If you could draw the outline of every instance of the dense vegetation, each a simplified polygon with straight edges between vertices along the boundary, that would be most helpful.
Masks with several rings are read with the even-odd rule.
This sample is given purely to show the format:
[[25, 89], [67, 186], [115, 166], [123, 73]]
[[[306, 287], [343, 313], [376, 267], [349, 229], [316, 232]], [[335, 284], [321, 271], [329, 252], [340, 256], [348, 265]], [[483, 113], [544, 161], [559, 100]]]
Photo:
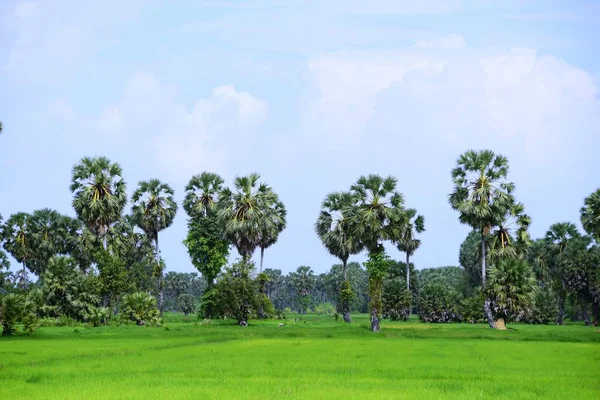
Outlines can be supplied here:
[[[75, 218], [47, 209], [16, 213], [0, 221], [0, 318], [3, 336], [14, 334], [20, 325], [25, 332], [33, 333], [38, 326], [84, 323], [94, 326], [108, 324], [111, 320], [140, 325], [161, 325], [163, 311], [195, 313], [203, 320], [231, 318], [244, 327], [250, 319], [285, 318], [290, 312], [341, 315], [346, 324], [352, 322], [351, 312], [369, 312], [371, 331], [379, 332], [382, 318], [406, 321], [413, 312], [424, 322], [486, 322], [494, 329], [496, 321], [563, 324], [566, 317], [596, 325], [600, 314], [600, 189], [585, 199], [581, 211], [582, 234], [573, 223], [562, 222], [552, 225], [544, 237], [532, 241], [527, 230], [532, 221], [515, 197], [515, 184], [508, 180], [508, 159], [489, 150], [469, 151], [460, 156], [452, 174], [454, 189], [448, 196], [450, 208], [456, 211], [460, 222], [473, 228], [460, 248], [459, 266], [416, 270], [409, 259], [420, 246], [419, 234], [425, 230], [425, 217], [406, 207], [394, 177], [362, 176], [345, 191], [326, 195], [314, 227], [326, 250], [341, 262], [319, 276], [307, 265], [285, 275], [280, 270], [262, 269], [266, 250], [277, 243], [279, 235], [286, 227], [286, 209], [276, 192], [255, 173], [235, 179], [231, 188], [216, 173], [204, 172], [190, 179], [182, 206], [188, 218], [188, 235], [182, 239], [199, 274], [168, 272], [160, 253], [159, 234], [170, 227], [179, 209], [172, 187], [156, 178], [138, 183], [127, 212], [126, 184], [121, 166], [104, 157], [84, 158], [73, 167], [71, 188]], [[390, 259], [385, 250], [390, 244], [406, 254], [403, 262]], [[352, 256], [366, 250], [369, 259], [363, 265], [349, 261]], [[22, 266], [11, 273], [7, 253]], [[233, 247], [240, 256], [233, 264], [226, 264]], [[250, 259], [260, 249], [260, 263], [257, 267]]]

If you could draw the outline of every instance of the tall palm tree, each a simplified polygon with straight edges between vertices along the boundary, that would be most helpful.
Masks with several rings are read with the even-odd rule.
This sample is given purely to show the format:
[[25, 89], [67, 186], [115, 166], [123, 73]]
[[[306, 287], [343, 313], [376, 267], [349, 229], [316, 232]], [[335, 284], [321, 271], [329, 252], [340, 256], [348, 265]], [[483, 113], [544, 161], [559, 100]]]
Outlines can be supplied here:
[[522, 203], [517, 203], [508, 209], [506, 215], [498, 219], [495, 223], [495, 227], [490, 234], [490, 247], [488, 255], [488, 261], [495, 263], [504, 258], [523, 258], [526, 254], [531, 244], [531, 239], [529, 235], [528, 229], [531, 223], [531, 218], [526, 214]]
[[217, 174], [209, 172], [203, 172], [192, 177], [185, 189], [186, 193], [185, 199], [183, 203], [184, 211], [192, 218], [199, 216], [206, 216], [209, 211], [213, 210], [218, 202], [218, 197], [223, 189], [223, 179]]
[[378, 175], [371, 174], [367, 176], [361, 176], [351, 187], [351, 194], [357, 201], [349, 210], [352, 237], [361, 242], [368, 251], [369, 255], [368, 268], [371, 303], [371, 330], [377, 333], [380, 329], [380, 320], [382, 308], [382, 288], [383, 278], [388, 268], [388, 262], [385, 258], [385, 250], [382, 241], [388, 241], [396, 242], [405, 228], [407, 219], [403, 206], [403, 195], [396, 190], [397, 180], [390, 176], [383, 178]]
[[417, 215], [417, 211], [414, 209], [408, 209], [406, 212], [406, 217], [408, 221], [403, 230], [397, 242], [398, 249], [406, 254], [406, 289], [410, 291], [410, 258], [420, 246], [421, 240], [415, 237], [417, 233], [423, 233], [425, 230], [424, 224], [425, 220], [422, 215]]
[[219, 217], [224, 223], [226, 236], [236, 247], [244, 262], [248, 262], [256, 249], [260, 245], [262, 228], [266, 225], [264, 220], [269, 217], [271, 207], [275, 205], [278, 200], [277, 196], [266, 183], [259, 183], [260, 175], [255, 173], [242, 177], [236, 177], [234, 182], [235, 192], [225, 189], [220, 193]]
[[299, 266], [296, 271], [291, 273], [290, 276], [300, 300], [299, 299], [300, 309], [300, 313], [305, 313], [308, 308], [310, 301], [310, 295], [315, 285], [315, 278], [314, 273], [309, 266]]
[[558, 311], [556, 319], [557, 324], [562, 325], [564, 321], [565, 306], [567, 291], [561, 266], [560, 260], [561, 256], [570, 245], [582, 237], [577, 228], [573, 223], [565, 222], [552, 224], [545, 236], [545, 241], [548, 248], [550, 263], [550, 271], [553, 277], [556, 290], [558, 294]]
[[348, 281], [347, 270], [347, 263], [350, 255], [359, 253], [363, 248], [361, 242], [357, 240], [351, 235], [351, 231], [349, 211], [356, 201], [349, 192], [335, 192], [327, 195], [322, 204], [321, 210], [315, 224], [315, 230], [318, 236], [329, 253], [342, 261], [343, 275], [344, 282], [342, 286], [340, 295], [341, 305], [344, 320], [347, 324], [351, 322], [350, 309], [350, 285]]
[[600, 244], [600, 188], [584, 199], [584, 206], [580, 209], [581, 217], [581, 222], [584, 229], [589, 235], [593, 237], [596, 242]]
[[68, 250], [66, 244], [69, 234], [67, 217], [54, 210], [47, 208], [34, 211], [31, 221], [32, 225], [32, 229], [33, 247], [35, 248], [34, 255], [29, 266], [32, 271], [40, 277], [46, 268], [50, 258], [57, 255], [66, 254]]
[[22, 264], [22, 270], [19, 279], [19, 286], [22, 290], [27, 288], [27, 273], [26, 266], [32, 257], [34, 251], [32, 225], [32, 217], [29, 213], [20, 212], [10, 216], [2, 227], [1, 235], [4, 242], [3, 246], [6, 251], [11, 254], [16, 261]]
[[127, 200], [125, 183], [122, 178], [122, 169], [117, 163], [113, 163], [106, 157], [85, 157], [73, 167], [70, 190], [74, 194], [73, 205], [77, 215], [88, 227], [91, 231], [103, 240], [103, 244], [105, 251], [107, 247], [105, 236], [111, 224], [119, 220]]
[[258, 240], [258, 247], [260, 247], [260, 273], [263, 270], [264, 250], [276, 243], [281, 232], [285, 229], [287, 224], [286, 219], [287, 212], [285, 207], [276, 194], [276, 201], [266, 208], [265, 216], [262, 220], [260, 232]]
[[157, 266], [159, 282], [159, 291], [158, 302], [159, 308], [162, 312], [164, 289], [158, 233], [172, 225], [178, 207], [174, 199], [174, 190], [167, 184], [160, 182], [157, 178], [152, 180], [139, 182], [138, 187], [132, 197], [132, 211], [133, 219], [138, 226], [142, 229], [155, 244]]
[[[476, 229], [481, 233], [481, 255], [482, 284], [485, 288], [487, 274], [486, 270], [487, 250], [487, 239], [489, 234], [504, 218], [515, 203], [513, 194], [514, 184], [506, 180], [508, 169], [508, 160], [504, 156], [496, 154], [490, 150], [477, 151], [469, 150], [460, 156], [457, 162], [457, 167], [452, 170], [452, 176], [455, 189], [449, 196], [450, 207], [459, 212], [459, 221]], [[486, 298], [484, 305], [484, 311], [490, 327], [494, 328], [495, 324], [490, 305], [490, 299]]]

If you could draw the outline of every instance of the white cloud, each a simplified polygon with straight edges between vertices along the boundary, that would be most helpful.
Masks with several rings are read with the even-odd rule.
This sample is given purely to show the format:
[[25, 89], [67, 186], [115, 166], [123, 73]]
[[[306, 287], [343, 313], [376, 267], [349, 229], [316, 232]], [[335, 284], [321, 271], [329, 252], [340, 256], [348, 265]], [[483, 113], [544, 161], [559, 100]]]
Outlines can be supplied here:
[[147, 151], [152, 151], [161, 169], [170, 178], [177, 181], [186, 180], [192, 175], [207, 169], [220, 171], [227, 170], [231, 160], [238, 154], [238, 149], [250, 140], [253, 130], [266, 119], [268, 111], [267, 103], [246, 92], [237, 91], [233, 85], [225, 85], [214, 88], [209, 97], [198, 100], [190, 110], [178, 102], [173, 88], [163, 85], [151, 74], [139, 73], [133, 76], [126, 86], [122, 100], [116, 105], [108, 106], [98, 122], [99, 128], [111, 133], [120, 132], [122, 141], [143, 141], [149, 144]]

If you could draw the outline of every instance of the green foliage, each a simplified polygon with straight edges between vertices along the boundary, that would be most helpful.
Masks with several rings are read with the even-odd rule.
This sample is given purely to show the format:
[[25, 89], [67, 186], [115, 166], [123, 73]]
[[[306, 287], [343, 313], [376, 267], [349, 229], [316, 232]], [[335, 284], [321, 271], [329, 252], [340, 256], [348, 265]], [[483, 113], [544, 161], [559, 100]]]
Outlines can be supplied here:
[[383, 302], [383, 317], [395, 321], [400, 320], [407, 321], [410, 315], [413, 298], [413, 294], [411, 290], [407, 290], [405, 286], [400, 287], [393, 281], [387, 280], [384, 287]]
[[268, 319], [272, 318], [276, 315], [276, 311], [273, 304], [267, 296], [263, 293], [258, 292], [256, 300], [256, 317], [263, 319]]
[[190, 294], [184, 293], [179, 296], [177, 300], [178, 304], [178, 305], [181, 310], [186, 316], [189, 314], [194, 312], [196, 307], [196, 299]]
[[97, 266], [99, 273], [97, 281], [98, 288], [97, 289], [103, 300], [104, 304], [112, 308], [116, 305], [120, 297], [131, 289], [132, 283], [128, 280], [128, 276], [125, 264], [120, 258], [106, 251], [99, 251], [96, 257], [97, 261]]
[[310, 306], [310, 292], [314, 289], [315, 283], [315, 278], [314, 273], [310, 267], [306, 266], [299, 266], [296, 271], [290, 274], [290, 278], [295, 287], [299, 302], [300, 310], [299, 308], [300, 313], [306, 313]]
[[468, 297], [463, 298], [460, 303], [460, 313], [462, 322], [471, 323], [479, 323], [485, 321], [485, 316], [483, 312], [484, 300], [480, 288], [476, 288], [473, 294]]
[[328, 303], [323, 303], [317, 304], [314, 308], [314, 313], [320, 315], [333, 315], [337, 312], [333, 304], [326, 302]]
[[460, 306], [462, 299], [462, 295], [454, 289], [438, 282], [433, 282], [425, 285], [421, 290], [419, 297], [419, 317], [421, 321], [426, 322], [440, 323], [455, 322], [460, 322], [462, 318]]
[[200, 302], [197, 309], [198, 318], [204, 318], [209, 319], [219, 314], [216, 309], [218, 298], [218, 294], [217, 289], [213, 288], [208, 289], [205, 291], [200, 299]]
[[558, 311], [557, 304], [557, 294], [549, 287], [546, 287], [537, 289], [533, 306], [531, 309], [530, 313], [526, 314], [523, 320], [526, 322], [534, 324], [549, 324], [554, 322]]
[[160, 317], [160, 313], [158, 309], [156, 299], [152, 296], [143, 292], [136, 292], [134, 293], [123, 296], [122, 301], [121, 318], [129, 321], [133, 321], [138, 325], [149, 325], [153, 326], [160, 325], [161, 321]]
[[209, 287], [213, 285], [216, 278], [226, 264], [230, 248], [230, 243], [224, 236], [224, 232], [222, 223], [217, 217], [215, 213], [210, 213], [205, 216], [200, 217], [189, 220], [187, 237], [183, 242], [187, 249], [189, 255], [194, 266], [202, 275], [205, 279]]
[[377, 252], [373, 252], [369, 254], [369, 259], [364, 263], [369, 276], [369, 286], [370, 306], [371, 314], [377, 316], [375, 317], [380, 318], [383, 307], [382, 302], [383, 280], [386, 275], [390, 265], [390, 259], [384, 251], [379, 251]]
[[246, 326], [252, 310], [256, 310], [259, 305], [258, 292], [258, 285], [256, 281], [252, 279], [250, 275], [254, 269], [254, 263], [241, 260], [227, 267], [215, 286], [215, 291], [214, 300], [216, 313], [221, 316], [235, 318], [240, 326]]
[[2, 298], [0, 305], [0, 319], [2, 323], [2, 336], [9, 336], [17, 332], [16, 326], [18, 322], [22, 320], [25, 308], [25, 297], [20, 294], [8, 294]]
[[593, 237], [596, 243], [600, 244], [600, 188], [585, 198], [583, 206], [580, 211], [581, 215], [580, 219], [584, 229], [589, 235]]
[[96, 327], [104, 325], [107, 325], [110, 319], [111, 314], [109, 309], [105, 307], [92, 307], [85, 313], [85, 320], [93, 326]]
[[537, 288], [534, 276], [530, 266], [525, 260], [519, 259], [504, 259], [499, 262], [490, 270], [487, 284], [484, 288], [484, 292], [492, 302], [492, 309], [496, 318], [504, 318], [505, 322], [518, 320], [531, 311], [534, 304], [535, 295]]
[[460, 265], [464, 270], [468, 278], [469, 287], [473, 288], [481, 285], [482, 280], [481, 273], [481, 233], [473, 228], [469, 233], [461, 245], [459, 253], [459, 261]]

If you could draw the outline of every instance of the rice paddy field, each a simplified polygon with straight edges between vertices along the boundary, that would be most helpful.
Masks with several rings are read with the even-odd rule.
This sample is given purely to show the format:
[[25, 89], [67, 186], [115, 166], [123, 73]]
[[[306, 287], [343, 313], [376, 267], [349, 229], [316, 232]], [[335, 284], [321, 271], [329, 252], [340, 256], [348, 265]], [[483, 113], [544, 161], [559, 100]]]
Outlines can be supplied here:
[[33, 336], [20, 336], [0, 339], [0, 399], [339, 399], [481, 399], [600, 399], [600, 334], [597, 327], [578, 325], [552, 326], [510, 325], [508, 331], [492, 331], [481, 325], [457, 324], [438, 325], [409, 322], [383, 322], [381, 333], [375, 334], [368, 331], [368, 315], [355, 316], [350, 326], [329, 316], [301, 316], [297, 322], [293, 316], [284, 321], [253, 321], [249, 327], [241, 328], [226, 320], [203, 326], [195, 317], [169, 314], [161, 327], [142, 327], [126, 325], [95, 328], [81, 327], [43, 327]]

